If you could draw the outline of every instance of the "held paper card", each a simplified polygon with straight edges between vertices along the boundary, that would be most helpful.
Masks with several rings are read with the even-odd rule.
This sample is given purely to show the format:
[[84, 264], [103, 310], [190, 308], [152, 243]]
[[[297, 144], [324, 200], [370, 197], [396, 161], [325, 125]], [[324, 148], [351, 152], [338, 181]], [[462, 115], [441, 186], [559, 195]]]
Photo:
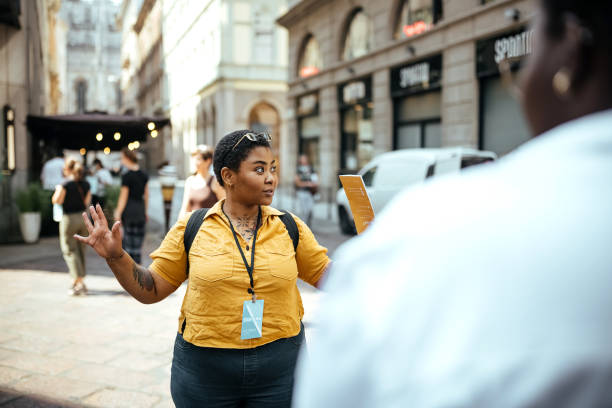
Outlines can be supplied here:
[[359, 175], [340, 175], [339, 177], [349, 202], [350, 207], [354, 218], [356, 229], [358, 234], [361, 234], [374, 219], [374, 214], [369, 197], [366, 190], [362, 177]]

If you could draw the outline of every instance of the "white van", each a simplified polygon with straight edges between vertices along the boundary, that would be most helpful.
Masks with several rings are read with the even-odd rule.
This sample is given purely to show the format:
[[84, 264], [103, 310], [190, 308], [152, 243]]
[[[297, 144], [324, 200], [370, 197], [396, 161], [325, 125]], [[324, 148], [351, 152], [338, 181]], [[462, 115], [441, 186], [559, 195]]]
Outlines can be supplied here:
[[[387, 152], [377, 156], [363, 167], [358, 173], [362, 177], [372, 204], [375, 214], [379, 213], [392, 198], [396, 194], [405, 187], [411, 184], [422, 182], [427, 178], [444, 174], [457, 172], [466, 167], [482, 163], [497, 160], [497, 155], [492, 152], [460, 147], [454, 148], [438, 148], [406, 149]], [[344, 190], [340, 189], [337, 194], [336, 200], [338, 208], [339, 224], [343, 234], [355, 234], [355, 228], [351, 211]]]

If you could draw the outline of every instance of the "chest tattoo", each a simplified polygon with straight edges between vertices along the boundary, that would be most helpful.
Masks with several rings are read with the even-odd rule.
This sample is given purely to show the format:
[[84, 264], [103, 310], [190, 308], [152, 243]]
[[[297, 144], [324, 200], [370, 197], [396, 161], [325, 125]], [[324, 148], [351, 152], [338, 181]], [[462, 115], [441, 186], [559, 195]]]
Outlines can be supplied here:
[[232, 221], [234, 224], [236, 231], [243, 237], [246, 242], [250, 245], [252, 239], [255, 232], [257, 218], [247, 217], [240, 217]]

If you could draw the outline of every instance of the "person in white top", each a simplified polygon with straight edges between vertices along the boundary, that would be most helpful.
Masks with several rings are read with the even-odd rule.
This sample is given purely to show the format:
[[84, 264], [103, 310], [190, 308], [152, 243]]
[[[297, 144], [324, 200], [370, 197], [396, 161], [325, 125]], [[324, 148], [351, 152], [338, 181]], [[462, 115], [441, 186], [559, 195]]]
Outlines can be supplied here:
[[65, 180], [63, 170], [64, 172], [65, 161], [60, 153], [56, 153], [55, 157], [45, 162], [42, 169], [40, 178], [43, 189], [48, 190], [55, 190], [57, 185], [62, 185]]
[[106, 186], [112, 185], [113, 181], [112, 176], [109, 170], [104, 167], [100, 159], [96, 158], [93, 162], [94, 169], [93, 167], [92, 181], [90, 181], [92, 194], [92, 205], [99, 203], [103, 208], [105, 203]]
[[326, 294], [320, 307], [317, 335], [301, 357], [296, 376], [294, 407], [409, 407], [413, 408], [472, 407], [612, 407], [612, 76], [612, 3], [569, 0], [541, 0], [534, 26], [534, 49], [521, 76], [522, 103], [534, 135], [540, 135], [497, 162], [405, 191], [392, 202], [365, 233], [341, 248], [323, 288]]

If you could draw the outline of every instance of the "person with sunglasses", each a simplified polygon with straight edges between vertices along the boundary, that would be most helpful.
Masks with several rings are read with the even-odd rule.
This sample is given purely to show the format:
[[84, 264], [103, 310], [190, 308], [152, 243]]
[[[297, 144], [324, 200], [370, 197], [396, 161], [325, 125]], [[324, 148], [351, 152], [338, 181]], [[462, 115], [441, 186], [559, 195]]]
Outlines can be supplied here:
[[89, 232], [89, 237], [76, 237], [81, 241], [90, 245], [107, 263], [123, 287], [135, 298], [143, 303], [156, 303], [171, 294], [188, 278], [188, 285], [181, 309], [171, 372], [171, 394], [176, 407], [218, 407], [222, 406], [287, 407], [291, 406], [294, 372], [299, 349], [304, 340], [304, 327], [301, 321], [304, 311], [296, 280], [300, 279], [317, 287], [330, 263], [326, 249], [319, 244], [304, 221], [292, 215], [298, 229], [299, 239], [295, 248], [279, 210], [270, 207], [277, 184], [277, 163], [270, 146], [271, 136], [246, 130], [230, 132], [219, 141], [213, 156], [214, 171], [219, 184], [226, 189], [226, 198], [219, 201], [202, 216], [203, 220], [187, 255], [184, 243], [187, 223], [193, 213], [187, 214], [173, 226], [158, 249], [151, 254], [153, 262], [148, 269], [139, 265], [122, 249], [118, 221], [109, 230], [100, 206], [90, 208], [93, 224], [82, 213]]

